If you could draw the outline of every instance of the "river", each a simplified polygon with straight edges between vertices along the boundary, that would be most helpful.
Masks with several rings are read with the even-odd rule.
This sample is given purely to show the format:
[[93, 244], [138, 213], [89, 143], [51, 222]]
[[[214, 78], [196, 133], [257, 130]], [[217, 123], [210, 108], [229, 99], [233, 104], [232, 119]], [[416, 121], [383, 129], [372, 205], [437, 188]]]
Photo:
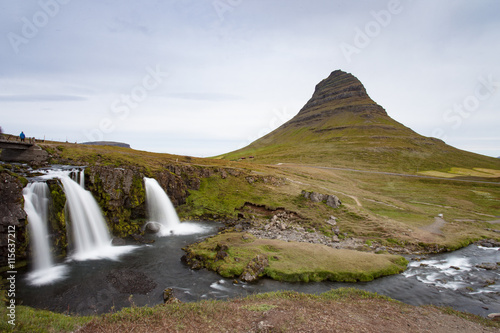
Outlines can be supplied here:
[[[163, 304], [163, 289], [173, 288], [177, 297], [184, 302], [198, 301], [204, 299], [225, 299], [278, 290], [292, 290], [307, 293], [320, 293], [340, 287], [354, 287], [381, 294], [412, 305], [431, 304], [445, 306], [483, 316], [493, 312], [500, 312], [500, 269], [488, 270], [476, 266], [485, 263], [495, 264], [500, 261], [500, 252], [498, 248], [487, 248], [473, 245], [452, 253], [428, 256], [420, 261], [412, 260], [408, 268], [403, 274], [381, 278], [367, 283], [336, 283], [332, 282], [310, 283], [285, 283], [264, 279], [252, 284], [234, 283], [233, 279], [224, 279], [215, 273], [205, 270], [193, 271], [181, 262], [180, 258], [184, 254], [183, 247], [215, 233], [222, 224], [216, 223], [202, 223], [202, 232], [192, 235], [176, 235], [161, 237], [151, 235], [146, 236], [156, 241], [150, 245], [143, 245], [115, 260], [89, 260], [85, 261], [67, 260], [59, 264], [66, 273], [65, 278], [49, 285], [39, 286], [30, 285], [26, 277], [21, 279], [18, 286], [18, 301], [29, 306], [65, 313], [88, 315], [116, 311], [124, 307]], [[27, 271], [19, 273], [28, 275]]]

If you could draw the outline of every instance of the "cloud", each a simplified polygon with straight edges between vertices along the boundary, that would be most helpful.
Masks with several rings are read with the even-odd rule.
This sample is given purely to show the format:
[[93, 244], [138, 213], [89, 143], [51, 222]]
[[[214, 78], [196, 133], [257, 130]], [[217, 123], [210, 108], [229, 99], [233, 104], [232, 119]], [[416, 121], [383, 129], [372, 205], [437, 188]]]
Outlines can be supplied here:
[[0, 95], [0, 102], [57, 102], [80, 101], [85, 101], [89, 99], [87, 97], [67, 95]]

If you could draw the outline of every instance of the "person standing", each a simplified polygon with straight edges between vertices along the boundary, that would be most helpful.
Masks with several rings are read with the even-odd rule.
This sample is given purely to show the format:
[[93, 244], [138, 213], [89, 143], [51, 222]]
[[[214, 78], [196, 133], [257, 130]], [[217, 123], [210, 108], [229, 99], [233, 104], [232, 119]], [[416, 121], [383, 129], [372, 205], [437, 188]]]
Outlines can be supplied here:
[[20, 137], [22, 143], [23, 142], [25, 141], [25, 135], [23, 131], [20, 133]]

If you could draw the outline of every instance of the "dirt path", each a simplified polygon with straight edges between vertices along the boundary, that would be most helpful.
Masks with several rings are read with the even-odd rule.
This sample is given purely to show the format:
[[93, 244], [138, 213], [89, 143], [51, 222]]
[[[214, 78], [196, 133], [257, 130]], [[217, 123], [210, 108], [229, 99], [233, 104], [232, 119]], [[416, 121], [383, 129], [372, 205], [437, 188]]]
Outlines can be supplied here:
[[446, 222], [443, 218], [439, 217], [435, 217], [435, 222], [432, 224], [428, 226], [419, 229], [421, 229], [437, 235], [443, 235], [442, 229], [446, 223]]

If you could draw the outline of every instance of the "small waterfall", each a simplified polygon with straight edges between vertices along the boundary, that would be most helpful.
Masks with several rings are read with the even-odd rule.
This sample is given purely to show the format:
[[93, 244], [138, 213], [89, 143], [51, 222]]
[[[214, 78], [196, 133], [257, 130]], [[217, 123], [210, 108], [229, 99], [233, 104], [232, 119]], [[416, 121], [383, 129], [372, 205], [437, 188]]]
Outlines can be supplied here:
[[187, 222], [181, 223], [174, 207], [168, 196], [155, 179], [144, 177], [146, 196], [146, 202], [148, 217], [148, 224], [158, 224], [160, 228], [159, 232], [160, 236], [165, 236], [173, 234], [182, 235], [202, 232], [206, 230], [204, 227]]
[[54, 266], [52, 255], [49, 242], [48, 227], [48, 213], [50, 197], [49, 189], [46, 183], [42, 182], [35, 182], [27, 185], [23, 190], [23, 196], [25, 201], [24, 205], [24, 209], [28, 217], [28, 222], [33, 258], [34, 271], [27, 277], [31, 284], [40, 285], [52, 283], [63, 278], [66, 270], [64, 266]]
[[85, 188], [85, 169], [82, 169], [80, 172], [80, 176], [79, 183], [82, 188]]
[[102, 250], [111, 246], [111, 238], [101, 211], [97, 203], [89, 191], [84, 190], [82, 187], [68, 176], [60, 175], [59, 177], [64, 187], [70, 219], [75, 252], [74, 255], [75, 259], [84, 259], [95, 256]]
[[180, 222], [174, 207], [168, 196], [155, 179], [144, 177], [145, 184], [147, 209], [149, 221], [151, 223], [159, 223], [161, 226], [160, 234], [167, 235], [180, 226]]
[[47, 269], [53, 266], [52, 256], [49, 243], [48, 228], [48, 214], [49, 192], [47, 184], [43, 182], [29, 183], [23, 190], [23, 196], [25, 201], [24, 208], [25, 211], [28, 216], [28, 223], [32, 248], [34, 269], [36, 271]]

